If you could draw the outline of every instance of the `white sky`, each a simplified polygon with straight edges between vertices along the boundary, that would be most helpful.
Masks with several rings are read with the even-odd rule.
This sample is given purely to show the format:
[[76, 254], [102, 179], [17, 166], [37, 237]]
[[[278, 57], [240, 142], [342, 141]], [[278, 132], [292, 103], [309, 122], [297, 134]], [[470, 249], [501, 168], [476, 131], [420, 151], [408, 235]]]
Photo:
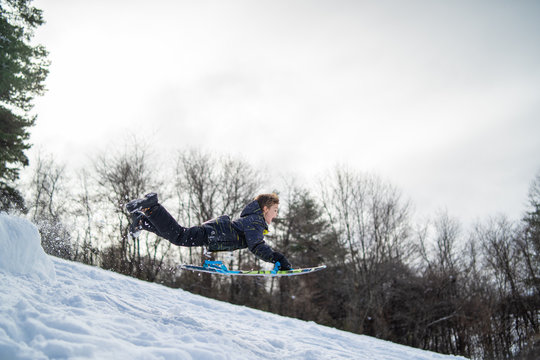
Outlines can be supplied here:
[[278, 176], [293, 174], [306, 181], [341, 163], [355, 170], [374, 172], [399, 187], [421, 215], [446, 207], [451, 215], [469, 221], [500, 213], [519, 219], [525, 207], [528, 187], [540, 165], [540, 1], [346, 1], [228, 0], [202, 1], [38, 0], [33, 4], [43, 10], [47, 23], [36, 33], [36, 40], [49, 50], [52, 63], [47, 81], [48, 93], [36, 101], [37, 124], [32, 131], [32, 144], [56, 155], [62, 161], [78, 165], [117, 142], [125, 142], [127, 132], [150, 137], [155, 147], [166, 153], [193, 146], [205, 150], [241, 156], [257, 167], [267, 168]]

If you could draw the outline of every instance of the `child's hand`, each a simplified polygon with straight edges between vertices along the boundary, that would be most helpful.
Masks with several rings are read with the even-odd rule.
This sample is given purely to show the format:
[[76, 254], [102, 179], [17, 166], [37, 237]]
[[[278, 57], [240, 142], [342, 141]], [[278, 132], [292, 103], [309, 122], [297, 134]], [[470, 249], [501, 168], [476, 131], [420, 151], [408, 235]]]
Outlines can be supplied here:
[[292, 269], [291, 265], [285, 257], [284, 255], [278, 252], [274, 252], [273, 259], [273, 263], [279, 262], [280, 263], [279, 270], [282, 271], [286, 270], [290, 270]]

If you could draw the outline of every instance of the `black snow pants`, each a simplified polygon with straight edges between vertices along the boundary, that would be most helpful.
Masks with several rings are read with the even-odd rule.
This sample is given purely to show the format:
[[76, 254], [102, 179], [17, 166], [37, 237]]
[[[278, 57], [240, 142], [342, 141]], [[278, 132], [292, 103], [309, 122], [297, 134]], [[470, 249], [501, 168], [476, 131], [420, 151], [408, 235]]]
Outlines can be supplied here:
[[152, 226], [143, 226], [145, 230], [153, 232], [159, 236], [166, 239], [175, 245], [191, 247], [196, 246], [208, 246], [208, 237], [206, 233], [205, 228], [201, 226], [197, 226], [186, 228], [178, 224], [178, 223], [162, 205], [158, 204], [146, 218]]

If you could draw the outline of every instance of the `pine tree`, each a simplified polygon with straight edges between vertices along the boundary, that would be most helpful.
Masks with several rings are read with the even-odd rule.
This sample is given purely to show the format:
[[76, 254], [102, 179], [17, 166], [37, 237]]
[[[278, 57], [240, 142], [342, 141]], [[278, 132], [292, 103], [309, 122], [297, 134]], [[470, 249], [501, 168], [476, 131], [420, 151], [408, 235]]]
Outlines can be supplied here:
[[308, 190], [294, 187], [286, 198], [287, 206], [280, 217], [275, 221], [279, 236], [275, 246], [286, 254], [293, 267], [299, 268], [326, 264], [330, 268], [314, 277], [305, 277], [298, 279], [282, 278], [278, 280], [277, 305], [277, 312], [282, 315], [291, 316], [306, 320], [320, 321], [328, 324], [329, 314], [329, 309], [335, 306], [336, 302], [333, 302], [335, 293], [331, 288], [336, 286], [337, 281], [334, 276], [333, 264], [340, 251], [336, 234], [324, 218], [323, 210], [321, 206]]
[[540, 171], [531, 184], [529, 191], [529, 210], [523, 220], [525, 225], [524, 239], [522, 247], [524, 253], [528, 271], [528, 283], [536, 289], [537, 295], [540, 295]]
[[31, 114], [33, 96], [44, 94], [44, 82], [48, 72], [47, 52], [43, 46], [30, 44], [35, 29], [44, 23], [42, 11], [30, 5], [31, 0], [0, 0], [0, 210], [7, 210], [14, 207], [23, 208], [24, 203], [21, 194], [13, 187], [13, 183], [18, 180], [20, 168], [28, 165], [28, 159], [24, 152], [30, 148], [28, 128], [34, 125], [37, 116]]

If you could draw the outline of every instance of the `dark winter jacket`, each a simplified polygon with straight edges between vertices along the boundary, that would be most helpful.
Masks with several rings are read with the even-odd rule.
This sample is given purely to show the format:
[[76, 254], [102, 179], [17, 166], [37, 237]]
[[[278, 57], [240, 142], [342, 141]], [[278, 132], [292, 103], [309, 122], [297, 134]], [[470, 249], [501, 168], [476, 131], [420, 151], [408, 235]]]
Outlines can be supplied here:
[[244, 208], [239, 219], [231, 221], [230, 217], [226, 215], [207, 221], [203, 225], [208, 238], [208, 247], [209, 251], [231, 251], [239, 249], [247, 248], [263, 261], [270, 262], [274, 261], [274, 251], [264, 242], [264, 236], [268, 231], [268, 227], [264, 218], [262, 210], [257, 201], [253, 201]]

